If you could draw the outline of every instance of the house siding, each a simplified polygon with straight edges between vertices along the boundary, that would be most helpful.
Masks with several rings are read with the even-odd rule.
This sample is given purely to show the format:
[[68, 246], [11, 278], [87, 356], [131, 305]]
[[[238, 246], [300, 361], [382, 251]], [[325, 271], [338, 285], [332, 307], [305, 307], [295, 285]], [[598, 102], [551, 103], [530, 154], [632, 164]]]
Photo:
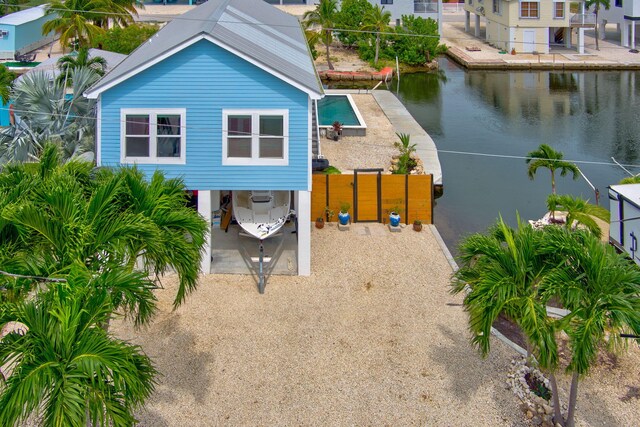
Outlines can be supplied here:
[[[308, 138], [308, 95], [256, 66], [206, 40], [201, 40], [101, 94], [100, 160], [103, 166], [120, 165], [120, 111], [124, 108], [186, 108], [186, 165], [174, 165], [138, 164], [139, 168], [149, 175], [160, 168], [168, 177], [183, 177], [188, 188], [202, 190], [308, 190], [309, 143]], [[222, 115], [224, 109], [287, 109], [289, 113], [289, 154], [287, 166], [240, 166], [222, 165]]]

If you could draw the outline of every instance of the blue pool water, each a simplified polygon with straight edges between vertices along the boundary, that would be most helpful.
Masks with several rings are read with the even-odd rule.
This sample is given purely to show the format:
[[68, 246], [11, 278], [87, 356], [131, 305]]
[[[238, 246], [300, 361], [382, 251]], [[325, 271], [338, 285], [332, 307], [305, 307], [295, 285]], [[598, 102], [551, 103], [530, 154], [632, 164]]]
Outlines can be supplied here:
[[347, 96], [345, 95], [328, 95], [318, 101], [318, 106], [319, 126], [331, 126], [336, 120], [346, 126], [359, 126], [361, 125], [353, 109]]

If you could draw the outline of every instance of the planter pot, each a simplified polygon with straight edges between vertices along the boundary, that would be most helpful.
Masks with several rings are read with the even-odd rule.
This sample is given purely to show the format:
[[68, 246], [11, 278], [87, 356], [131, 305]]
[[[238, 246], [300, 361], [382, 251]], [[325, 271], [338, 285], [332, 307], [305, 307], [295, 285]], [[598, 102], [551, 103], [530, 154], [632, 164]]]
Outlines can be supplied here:
[[338, 215], [338, 218], [341, 225], [346, 225], [348, 224], [350, 219], [350, 215], [347, 211], [347, 213], [340, 212]]
[[316, 228], [321, 229], [324, 227], [324, 220], [320, 219], [317, 219], [315, 223]]
[[419, 232], [422, 230], [422, 224], [415, 224], [414, 222], [413, 227], [414, 231]]
[[399, 214], [395, 212], [391, 212], [389, 216], [389, 218], [391, 226], [397, 227], [399, 225], [401, 218]]

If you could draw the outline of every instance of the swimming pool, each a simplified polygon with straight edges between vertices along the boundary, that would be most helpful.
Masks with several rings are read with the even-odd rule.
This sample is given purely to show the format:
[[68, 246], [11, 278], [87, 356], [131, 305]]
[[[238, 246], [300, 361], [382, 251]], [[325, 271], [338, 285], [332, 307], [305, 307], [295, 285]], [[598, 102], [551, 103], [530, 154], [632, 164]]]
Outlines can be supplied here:
[[330, 128], [334, 122], [339, 121], [343, 126], [343, 130], [342, 134], [345, 136], [366, 136], [366, 125], [352, 98], [349, 94], [327, 94], [325, 97], [318, 101], [317, 105], [318, 109], [318, 123], [320, 128]]

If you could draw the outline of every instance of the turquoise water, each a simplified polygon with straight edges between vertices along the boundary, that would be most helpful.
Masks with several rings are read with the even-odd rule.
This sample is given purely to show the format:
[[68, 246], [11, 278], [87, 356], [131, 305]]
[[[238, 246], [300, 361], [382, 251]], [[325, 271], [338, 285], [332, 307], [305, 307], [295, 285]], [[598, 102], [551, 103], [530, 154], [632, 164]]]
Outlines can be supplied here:
[[318, 101], [319, 126], [331, 126], [336, 120], [346, 126], [361, 126], [355, 113], [352, 108], [348, 98], [346, 95], [328, 95]]

